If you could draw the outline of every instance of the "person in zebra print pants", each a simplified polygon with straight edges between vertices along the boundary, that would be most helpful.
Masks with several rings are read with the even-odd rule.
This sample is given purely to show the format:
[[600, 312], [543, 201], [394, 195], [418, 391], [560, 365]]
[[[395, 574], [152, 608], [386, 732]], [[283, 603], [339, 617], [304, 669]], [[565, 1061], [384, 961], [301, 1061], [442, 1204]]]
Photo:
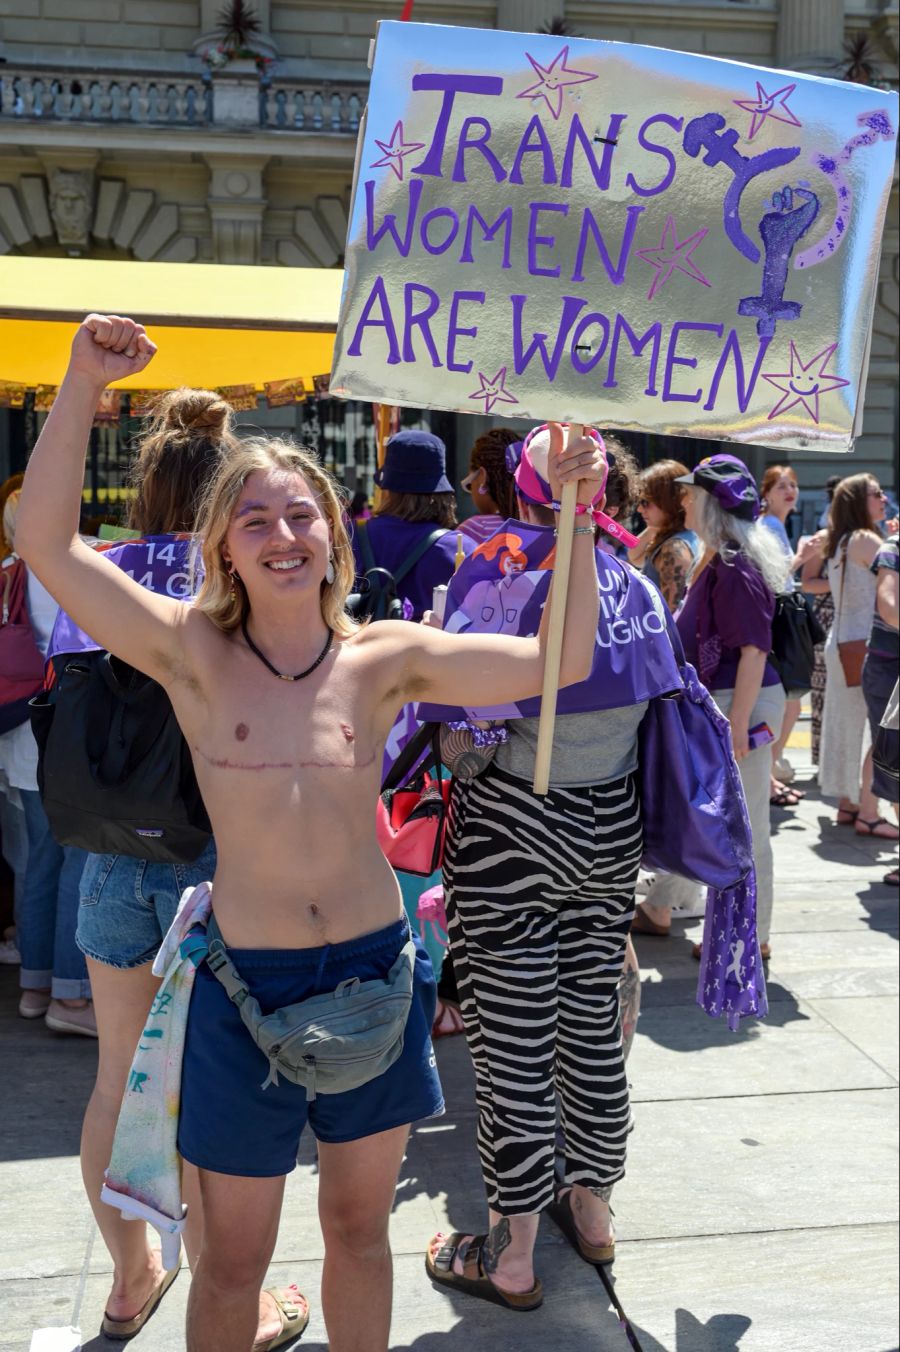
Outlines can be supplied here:
[[[634, 907], [642, 838], [637, 782], [638, 728], [648, 705], [638, 705], [556, 718], [549, 794], [539, 798], [532, 790], [538, 719], [510, 720], [508, 738], [484, 773], [467, 783], [454, 782], [444, 866], [444, 890], [451, 950], [468, 1044], [475, 1068], [479, 1152], [490, 1215], [488, 1235], [436, 1234], [429, 1247], [425, 1267], [434, 1281], [519, 1310], [537, 1309], [544, 1296], [532, 1262], [540, 1215], [548, 1207], [586, 1262], [611, 1263], [614, 1244], [609, 1201], [613, 1185], [623, 1177], [631, 1119], [618, 994]], [[557, 1096], [565, 1151], [560, 1188], [555, 1179]], [[541, 507], [521, 501], [520, 516], [541, 525], [553, 520]]]

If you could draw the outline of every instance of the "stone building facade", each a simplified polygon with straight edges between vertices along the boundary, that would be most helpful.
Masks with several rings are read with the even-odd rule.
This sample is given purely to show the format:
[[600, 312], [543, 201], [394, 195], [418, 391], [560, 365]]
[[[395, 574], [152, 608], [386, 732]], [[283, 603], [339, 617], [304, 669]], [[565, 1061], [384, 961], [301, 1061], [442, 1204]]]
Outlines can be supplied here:
[[[356, 134], [367, 92], [367, 54], [377, 21], [401, 10], [400, 0], [349, 0], [333, 6], [314, 0], [251, 0], [261, 26], [250, 42], [256, 56], [216, 66], [216, 27], [223, 0], [0, 0], [0, 251], [35, 255], [335, 267], [342, 261]], [[897, 87], [897, 0], [621, 0], [416, 0], [414, 16], [417, 21], [533, 31], [561, 18], [581, 36], [636, 42], [836, 76], [845, 72], [850, 42], [868, 63], [870, 79]], [[853, 467], [875, 469], [886, 484], [894, 484], [898, 428], [898, 232], [896, 183], [883, 251], [864, 427]], [[794, 456], [803, 485], [813, 489], [838, 466], [830, 456]], [[457, 431], [464, 442], [480, 429], [469, 417]], [[752, 452], [759, 469], [774, 453]], [[0, 420], [0, 471], [5, 436]]]

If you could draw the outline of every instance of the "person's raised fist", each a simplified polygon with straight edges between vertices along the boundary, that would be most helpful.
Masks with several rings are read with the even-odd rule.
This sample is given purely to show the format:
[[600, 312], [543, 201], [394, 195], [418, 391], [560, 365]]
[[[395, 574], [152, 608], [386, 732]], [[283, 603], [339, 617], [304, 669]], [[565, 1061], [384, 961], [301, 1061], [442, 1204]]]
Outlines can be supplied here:
[[80, 326], [73, 341], [68, 372], [88, 377], [102, 387], [144, 370], [157, 350], [143, 326], [128, 318], [112, 315], [89, 314]]
[[604, 452], [596, 440], [585, 434], [570, 442], [563, 426], [557, 423], [549, 423], [550, 445], [548, 466], [551, 489], [555, 500], [560, 500], [562, 484], [574, 480], [578, 483], [577, 501], [584, 505], [590, 505], [603, 485], [606, 475], [606, 461]]

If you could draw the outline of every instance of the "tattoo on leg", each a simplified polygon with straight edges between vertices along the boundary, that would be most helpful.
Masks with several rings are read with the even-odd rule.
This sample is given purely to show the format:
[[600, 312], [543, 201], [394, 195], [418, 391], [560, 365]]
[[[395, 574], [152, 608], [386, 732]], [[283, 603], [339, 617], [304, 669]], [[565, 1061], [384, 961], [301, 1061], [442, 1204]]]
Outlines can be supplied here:
[[485, 1242], [483, 1250], [483, 1266], [486, 1273], [493, 1274], [497, 1272], [500, 1256], [509, 1246], [512, 1240], [510, 1224], [508, 1218], [503, 1217], [490, 1231]]
[[608, 1184], [600, 1187], [588, 1188], [592, 1195], [602, 1201], [609, 1203], [613, 1189], [614, 1184]]

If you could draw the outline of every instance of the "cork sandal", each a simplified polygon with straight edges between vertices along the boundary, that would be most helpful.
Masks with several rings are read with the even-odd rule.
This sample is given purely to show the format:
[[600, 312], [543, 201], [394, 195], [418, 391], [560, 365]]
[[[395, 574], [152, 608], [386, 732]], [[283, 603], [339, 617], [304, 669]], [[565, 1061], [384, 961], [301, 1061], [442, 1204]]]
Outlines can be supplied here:
[[549, 1215], [582, 1259], [593, 1266], [611, 1266], [615, 1259], [615, 1239], [607, 1245], [598, 1246], [591, 1244], [582, 1237], [577, 1227], [571, 1206], [572, 1191], [569, 1189], [562, 1193], [558, 1193], [556, 1199], [548, 1208]]
[[127, 1340], [138, 1334], [157, 1308], [163, 1297], [178, 1275], [180, 1268], [164, 1271], [162, 1278], [137, 1314], [128, 1320], [115, 1319], [104, 1313], [101, 1329], [104, 1336], [113, 1340]]
[[443, 1240], [442, 1246], [432, 1258], [431, 1245], [425, 1259], [427, 1274], [434, 1282], [512, 1310], [525, 1312], [535, 1310], [543, 1304], [542, 1284], [537, 1278], [531, 1291], [524, 1293], [507, 1292], [498, 1288], [486, 1273], [483, 1263], [483, 1248], [488, 1235], [478, 1235], [470, 1239], [464, 1252], [462, 1275], [453, 1272], [453, 1263], [466, 1236], [458, 1231], [447, 1236], [437, 1234], [434, 1240]]

